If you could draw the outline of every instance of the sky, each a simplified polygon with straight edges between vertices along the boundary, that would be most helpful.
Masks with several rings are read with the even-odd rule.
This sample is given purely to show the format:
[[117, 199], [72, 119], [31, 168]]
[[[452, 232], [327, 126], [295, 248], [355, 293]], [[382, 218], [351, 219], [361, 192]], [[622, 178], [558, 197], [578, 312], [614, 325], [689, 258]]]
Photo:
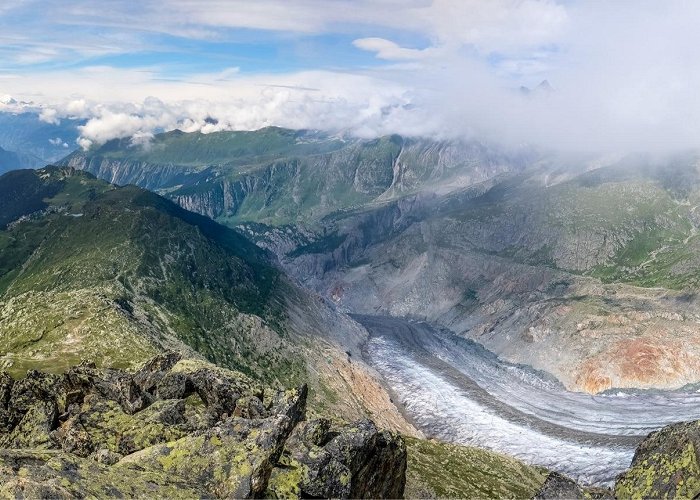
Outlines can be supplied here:
[[[527, 144], [572, 151], [674, 150], [700, 147], [700, 29], [700, 1], [508, 0], [131, 0], [2, 0], [0, 7], [0, 112], [32, 111], [51, 124], [72, 117], [86, 120], [78, 141], [83, 148], [117, 137], [133, 137], [135, 142], [146, 141], [157, 131], [179, 128], [186, 131], [249, 130], [271, 125], [317, 129], [368, 137], [394, 133], [441, 138], [465, 137], [517, 146]], [[533, 89], [546, 78], [554, 91], [521, 92], [521, 85]]]

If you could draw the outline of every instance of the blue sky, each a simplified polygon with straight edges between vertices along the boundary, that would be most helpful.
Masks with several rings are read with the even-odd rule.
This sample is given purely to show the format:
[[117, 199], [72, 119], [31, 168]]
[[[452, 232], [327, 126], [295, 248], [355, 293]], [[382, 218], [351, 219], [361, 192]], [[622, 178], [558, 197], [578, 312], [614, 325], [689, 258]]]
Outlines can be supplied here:
[[[5, 6], [0, 8], [0, 72], [7, 74], [57, 71], [95, 66], [107, 66], [126, 69], [155, 68], [166, 78], [185, 78], [190, 74], [212, 73], [236, 66], [242, 74], [289, 72], [314, 69], [353, 70], [378, 66], [381, 62], [372, 53], [355, 47], [352, 41], [368, 36], [383, 36], [413, 48], [425, 47], [431, 42], [421, 33], [357, 21], [337, 26], [318, 25], [312, 32], [303, 26], [299, 31], [271, 23], [267, 29], [255, 28], [255, 20], [228, 23], [188, 22], [186, 8], [181, 19], [173, 19], [167, 24], [155, 17], [150, 24], [146, 16], [158, 7], [168, 9], [171, 5], [188, 3], [175, 1], [148, 2], [153, 8], [142, 8], [140, 2], [109, 0], [103, 2], [7, 0]], [[255, 2], [204, 2], [200, 3], [202, 9], [222, 9], [235, 16], [238, 4]], [[269, 2], [270, 9], [295, 11], [294, 2]], [[317, 2], [318, 9], [330, 8], [342, 2]], [[133, 16], [139, 20], [133, 24], [121, 21]]]
[[[700, 64], [696, 54], [699, 43], [700, 3], [685, 0], [618, 2], [599, 0], [132, 0], [4, 0], [0, 5], [0, 112], [31, 110], [51, 124], [70, 117], [86, 120], [79, 143], [84, 146], [119, 136], [147, 140], [154, 130], [177, 128], [189, 130], [253, 129], [268, 125], [323, 129], [366, 136], [394, 133], [439, 136], [470, 136], [514, 144], [537, 143], [550, 147], [616, 150], [657, 143], [662, 148], [696, 145], [700, 123], [700, 101], [694, 96], [700, 85]], [[532, 87], [547, 78], [556, 91], [550, 95], [525, 98], [517, 89], [522, 85]]]
[[[0, 9], [0, 73], [7, 75], [38, 73], [102, 66], [124, 69], [154, 68], [165, 78], [215, 72], [235, 67], [241, 74], [278, 73], [311, 70], [359, 71], [379, 67], [393, 57], [377, 57], [377, 51], [361, 48], [353, 42], [363, 39], [382, 39], [410, 50], [426, 49], [433, 46], [462, 45], [478, 49], [486, 59], [493, 55], [496, 61], [510, 56], [497, 45], [504, 41], [504, 49], [512, 52], [509, 31], [514, 30], [513, 37], [523, 33], [528, 50], [548, 42], [549, 26], [545, 26], [542, 35], [532, 36], [523, 24], [542, 10], [542, 24], [560, 25], [566, 16], [560, 6], [550, 1], [524, 1], [520, 7], [489, 7], [490, 1], [356, 0], [235, 0], [224, 2], [217, 0], [147, 0], [139, 2], [108, 0], [97, 2], [82, 0], [5, 0]], [[470, 26], [470, 13], [476, 13], [476, 25]], [[465, 19], [449, 18], [450, 10]], [[502, 33], [492, 24], [503, 23]], [[458, 29], [464, 20], [464, 31]], [[497, 0], [492, 5], [504, 3]]]

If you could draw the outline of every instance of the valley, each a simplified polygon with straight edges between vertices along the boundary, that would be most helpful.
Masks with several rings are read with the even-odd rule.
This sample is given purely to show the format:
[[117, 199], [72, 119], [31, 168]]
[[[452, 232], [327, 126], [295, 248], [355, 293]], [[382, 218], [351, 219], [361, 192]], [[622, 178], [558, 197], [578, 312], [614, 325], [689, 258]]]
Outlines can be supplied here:
[[188, 148], [191, 141], [210, 148], [226, 139], [180, 134], [162, 136], [144, 158], [132, 159], [133, 151], [115, 144], [93, 152], [77, 152], [63, 163], [92, 172], [106, 179], [137, 183], [156, 190], [185, 207], [227, 224], [277, 256], [284, 271], [339, 312], [353, 315], [369, 334], [358, 343], [367, 361], [379, 373], [407, 421], [425, 435], [445, 441], [487, 448], [564, 473], [586, 484], [609, 485], [628, 467], [636, 447], [650, 431], [700, 415], [700, 402], [695, 388], [700, 370], [700, 310], [695, 290], [700, 274], [695, 200], [700, 199], [700, 175], [694, 155], [660, 160], [635, 156], [611, 159], [558, 157], [533, 151], [505, 152], [476, 144], [430, 142], [392, 137], [372, 141], [346, 140], [268, 128], [248, 140], [252, 149], [229, 149], [226, 159], [217, 151], [208, 167], [199, 156], [193, 165], [176, 165], [159, 159], [158, 147]]
[[700, 138], [699, 3], [560, 0], [107, 0], [6, 0], [0, 3], [0, 468], [0, 499], [208, 498], [348, 498], [594, 500], [700, 500]]
[[365, 348], [367, 359], [381, 372], [409, 419], [428, 436], [445, 441], [491, 449], [565, 474], [585, 484], [611, 486], [618, 475], [627, 469], [637, 446], [648, 433], [675, 422], [695, 419], [700, 412], [700, 395], [696, 388], [670, 392], [654, 391], [617, 390], [593, 396], [569, 391], [551, 377], [524, 366], [505, 363], [479, 345], [444, 331], [439, 332], [424, 323], [378, 316], [354, 316], [372, 335]]

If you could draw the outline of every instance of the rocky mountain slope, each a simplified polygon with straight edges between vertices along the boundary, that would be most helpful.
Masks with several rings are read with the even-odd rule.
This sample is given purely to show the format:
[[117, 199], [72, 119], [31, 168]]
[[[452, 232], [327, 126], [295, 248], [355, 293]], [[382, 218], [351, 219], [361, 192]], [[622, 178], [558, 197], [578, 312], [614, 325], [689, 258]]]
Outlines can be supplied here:
[[481, 181], [522, 167], [523, 159], [517, 155], [507, 155], [475, 142], [439, 142], [393, 136], [370, 140], [332, 137], [316, 132], [268, 128], [253, 132], [223, 132], [208, 134], [186, 134], [176, 131], [158, 135], [148, 147], [132, 146], [128, 140], [114, 141], [88, 151], [76, 151], [60, 163], [88, 171], [101, 178], [120, 185], [130, 183], [161, 192], [186, 208], [224, 222], [253, 221], [277, 224], [316, 221], [329, 213], [417, 191], [427, 185], [438, 185], [447, 190]]
[[5, 374], [0, 383], [0, 493], [4, 496], [56, 498], [131, 496], [250, 498], [264, 495], [278, 497], [399, 498], [405, 487], [406, 445], [398, 435], [378, 430], [370, 420], [341, 424], [324, 419], [305, 420], [307, 386], [283, 392], [263, 387], [242, 374], [197, 361], [181, 360], [179, 355], [169, 354], [154, 358], [133, 374], [117, 370], [100, 371], [86, 364], [71, 368], [62, 376], [33, 371], [15, 382]]
[[[275, 252], [289, 273], [347, 311], [426, 319], [479, 342], [506, 359], [550, 372], [570, 389], [590, 392], [629, 387], [675, 388], [698, 381], [700, 351], [696, 294], [700, 266], [697, 234], [700, 187], [697, 155], [604, 157], [526, 152], [511, 154], [476, 143], [435, 141], [389, 137], [371, 141], [331, 138], [318, 134], [266, 128], [257, 132], [202, 135], [175, 132], [158, 136], [149, 150], [114, 142], [95, 150], [74, 153], [63, 162], [118, 182], [134, 182], [158, 190], [184, 207], [238, 228], [260, 245]], [[183, 152], [182, 161], [175, 158], [169, 148]]]
[[359, 347], [367, 333], [346, 316], [336, 312], [319, 298], [298, 288], [274, 264], [272, 257], [232, 230], [183, 209], [161, 197], [135, 187], [118, 188], [71, 168], [50, 167], [36, 171], [15, 171], [0, 177], [0, 320], [0, 366], [17, 377], [37, 367], [57, 374], [85, 359], [106, 367], [133, 368], [164, 349], [174, 349], [245, 373], [255, 379], [281, 387], [308, 382], [314, 407], [320, 413], [340, 412], [353, 417], [374, 416], [381, 425], [413, 433], [417, 432], [403, 420], [373, 371], [359, 359]]
[[[550, 372], [571, 389], [596, 392], [614, 387], [653, 387], [674, 388], [696, 382], [700, 359], [696, 289], [698, 280], [696, 210], [698, 175], [694, 160], [687, 160], [672, 172], [664, 166], [644, 168], [623, 163], [587, 172], [564, 172], [561, 181], [552, 183], [555, 174], [548, 168], [536, 169], [447, 195], [423, 193], [385, 204], [381, 207], [327, 217], [315, 236], [304, 235], [308, 243], [291, 248], [278, 229], [247, 226], [247, 230], [284, 257], [285, 266], [305, 282], [350, 311], [426, 319], [479, 342], [504, 358]], [[668, 182], [684, 178], [681, 188]]]

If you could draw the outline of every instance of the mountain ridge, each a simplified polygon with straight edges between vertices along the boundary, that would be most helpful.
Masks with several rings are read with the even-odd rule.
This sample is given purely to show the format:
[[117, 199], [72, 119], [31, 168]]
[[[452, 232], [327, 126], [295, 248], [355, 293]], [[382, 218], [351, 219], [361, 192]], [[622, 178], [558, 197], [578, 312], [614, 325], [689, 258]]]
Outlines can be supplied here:
[[[132, 186], [118, 188], [72, 168], [53, 167], [10, 174], [0, 177], [0, 192], [14, 191], [27, 202], [0, 233], [0, 364], [16, 376], [39, 366], [58, 373], [86, 358], [106, 367], [130, 368], [163, 349], [175, 349], [194, 357], [205, 358], [272, 384], [310, 381], [311, 397], [319, 407], [357, 415], [378, 414], [378, 422], [414, 433], [392, 405], [376, 374], [359, 360], [359, 346], [367, 333], [350, 319], [335, 312], [317, 297], [300, 289], [277, 268], [269, 253], [248, 242], [243, 236], [200, 215], [189, 212], [154, 194]], [[364, 396], [344, 400], [336, 394], [356, 384], [365, 384]], [[8, 184], [25, 184], [29, 178], [36, 183], [32, 197], [20, 190], [8, 189]], [[348, 352], [358, 355], [358, 361], [351, 363]]]

